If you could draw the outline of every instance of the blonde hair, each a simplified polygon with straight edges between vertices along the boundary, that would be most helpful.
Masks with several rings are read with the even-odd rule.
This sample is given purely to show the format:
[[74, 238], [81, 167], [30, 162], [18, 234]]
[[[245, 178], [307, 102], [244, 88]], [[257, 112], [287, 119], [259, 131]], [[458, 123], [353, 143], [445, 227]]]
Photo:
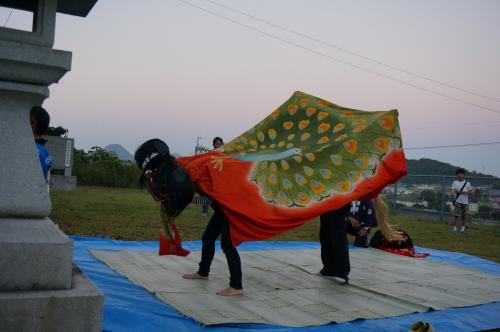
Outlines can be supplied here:
[[381, 231], [387, 240], [392, 241], [403, 241], [404, 239], [400, 232], [395, 231], [392, 227], [389, 222], [389, 215], [390, 213], [388, 205], [384, 202], [380, 196], [373, 199], [376, 215], [378, 226]]

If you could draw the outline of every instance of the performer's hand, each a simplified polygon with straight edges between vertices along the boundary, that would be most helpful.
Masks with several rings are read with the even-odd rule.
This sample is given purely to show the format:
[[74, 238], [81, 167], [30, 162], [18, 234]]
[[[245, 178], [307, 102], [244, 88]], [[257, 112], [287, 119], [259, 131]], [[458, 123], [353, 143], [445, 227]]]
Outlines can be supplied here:
[[396, 230], [395, 232], [394, 230], [394, 234], [397, 239], [397, 240], [399, 243], [403, 242], [407, 240], [407, 236], [405, 236], [404, 232]]
[[354, 218], [350, 216], [349, 215], [348, 219], [352, 226], [355, 228], [359, 227], [359, 221]]
[[359, 231], [358, 235], [361, 236], [366, 236], [368, 232], [368, 228], [363, 228]]

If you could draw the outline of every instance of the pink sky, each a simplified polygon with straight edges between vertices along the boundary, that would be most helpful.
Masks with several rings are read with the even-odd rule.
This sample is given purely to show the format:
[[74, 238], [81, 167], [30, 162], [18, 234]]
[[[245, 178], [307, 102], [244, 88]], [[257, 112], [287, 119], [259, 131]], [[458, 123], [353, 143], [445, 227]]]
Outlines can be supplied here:
[[[203, 143], [209, 145], [214, 135], [230, 139], [259, 121], [298, 89], [344, 106], [368, 110], [399, 109], [404, 142], [407, 147], [493, 141], [500, 141], [500, 114], [489, 112], [440, 97], [343, 65], [282, 43], [207, 14], [174, 0], [138, 1], [100, 0], [86, 19], [58, 15], [56, 48], [73, 51], [73, 69], [59, 84], [51, 86], [51, 97], [45, 104], [52, 114], [54, 125], [60, 124], [69, 129], [79, 148], [119, 143], [132, 152], [145, 139], [156, 137], [166, 140], [173, 150], [185, 155], [192, 152], [197, 136], [204, 137]], [[387, 63], [500, 99], [500, 2], [494, 0], [472, 1], [451, 0], [399, 1], [261, 0], [257, 1], [218, 1], [251, 14]], [[204, 0], [188, 0], [194, 3], [282, 37], [356, 64], [500, 111], [500, 103], [475, 97], [399, 73], [264, 25], [214, 6]], [[500, 176], [500, 144], [482, 147], [406, 152], [409, 158], [428, 157]], [[0, 23], [4, 18], [5, 12], [0, 10]], [[10, 24], [17, 23], [14, 16]]]

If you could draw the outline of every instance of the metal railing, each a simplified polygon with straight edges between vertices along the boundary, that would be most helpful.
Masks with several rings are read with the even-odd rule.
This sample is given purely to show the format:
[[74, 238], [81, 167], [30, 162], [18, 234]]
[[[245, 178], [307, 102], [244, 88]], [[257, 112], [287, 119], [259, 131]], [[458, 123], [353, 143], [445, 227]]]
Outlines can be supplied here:
[[[393, 213], [427, 218], [438, 219], [441, 221], [448, 221], [453, 219], [454, 212], [452, 203], [455, 197], [455, 195], [451, 188], [452, 182], [457, 178], [454, 176], [432, 175], [415, 175], [409, 174], [393, 186], [386, 187], [382, 194], [390, 206]], [[478, 225], [482, 224], [490, 226], [492, 225], [496, 228], [500, 227], [500, 190], [494, 189], [494, 184], [500, 184], [500, 180], [494, 177], [476, 176], [469, 176], [467, 177], [476, 193], [469, 198], [469, 203], [468, 219]]]

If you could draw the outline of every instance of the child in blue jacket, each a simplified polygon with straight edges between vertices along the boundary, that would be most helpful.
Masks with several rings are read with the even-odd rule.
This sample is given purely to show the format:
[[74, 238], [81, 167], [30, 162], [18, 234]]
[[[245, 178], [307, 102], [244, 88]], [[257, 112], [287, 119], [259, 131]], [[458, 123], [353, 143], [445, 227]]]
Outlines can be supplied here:
[[38, 153], [41, 167], [44, 178], [48, 186], [49, 183], [50, 175], [50, 171], [52, 167], [52, 158], [49, 152], [45, 147], [46, 140], [42, 138], [42, 135], [45, 134], [48, 129], [50, 122], [50, 116], [48, 112], [43, 108], [39, 106], [36, 106], [31, 109], [30, 114], [30, 123], [35, 141], [36, 146]]

